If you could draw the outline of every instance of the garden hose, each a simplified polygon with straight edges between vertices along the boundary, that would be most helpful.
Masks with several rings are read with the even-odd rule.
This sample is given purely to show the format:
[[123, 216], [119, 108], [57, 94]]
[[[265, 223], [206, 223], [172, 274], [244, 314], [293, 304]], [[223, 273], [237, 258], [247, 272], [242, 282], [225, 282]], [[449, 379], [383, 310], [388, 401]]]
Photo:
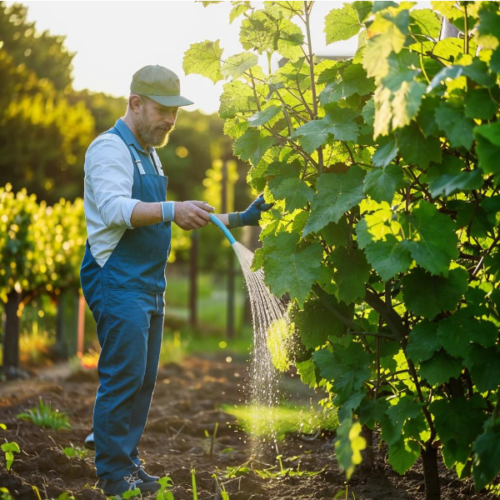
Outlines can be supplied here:
[[232, 245], [237, 242], [231, 233], [227, 228], [215, 215], [211, 214], [210, 213], [210, 218], [211, 222], [215, 224], [221, 230], [228, 240], [231, 245]]

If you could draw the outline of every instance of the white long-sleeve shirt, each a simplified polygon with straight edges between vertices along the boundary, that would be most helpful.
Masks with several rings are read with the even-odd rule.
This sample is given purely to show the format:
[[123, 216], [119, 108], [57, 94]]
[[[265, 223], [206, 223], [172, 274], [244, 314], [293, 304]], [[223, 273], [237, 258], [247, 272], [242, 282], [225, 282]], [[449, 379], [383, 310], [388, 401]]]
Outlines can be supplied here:
[[[92, 254], [97, 263], [102, 267], [105, 263], [127, 229], [133, 229], [131, 222], [131, 217], [134, 207], [140, 200], [132, 199], [132, 188], [134, 180], [134, 167], [128, 147], [121, 138], [114, 134], [104, 134], [96, 138], [91, 144], [86, 152], [84, 168], [85, 175], [84, 184], [84, 208], [89, 242]], [[150, 152], [154, 157], [155, 163], [162, 176], [163, 171], [159, 157], [154, 149], [150, 147]]]

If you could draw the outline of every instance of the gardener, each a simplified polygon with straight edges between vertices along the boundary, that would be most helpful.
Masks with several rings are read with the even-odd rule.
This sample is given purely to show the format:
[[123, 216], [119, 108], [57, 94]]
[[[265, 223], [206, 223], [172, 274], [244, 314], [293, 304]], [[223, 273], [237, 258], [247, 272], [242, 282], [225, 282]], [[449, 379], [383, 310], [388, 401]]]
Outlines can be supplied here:
[[[139, 488], [143, 493], [159, 490], [158, 477], [148, 475], [142, 467], [137, 447], [145, 426], [155, 384], [163, 331], [165, 278], [165, 269], [171, 245], [171, 222], [175, 223], [185, 231], [207, 226], [213, 207], [202, 201], [167, 202], [167, 180], [155, 148], [165, 146], [175, 123], [179, 107], [193, 103], [180, 95], [179, 79], [175, 73], [161, 66], [147, 66], [134, 73], [125, 117], [117, 121], [115, 126], [94, 140], [86, 153], [84, 203], [88, 237], [80, 274], [83, 293], [96, 322], [98, 339], [101, 347], [98, 369], [100, 383], [96, 397], [93, 418], [98, 485], [106, 495], [119, 495], [129, 489]], [[262, 211], [269, 209], [260, 196], [245, 212], [216, 215], [227, 226], [257, 225]]]

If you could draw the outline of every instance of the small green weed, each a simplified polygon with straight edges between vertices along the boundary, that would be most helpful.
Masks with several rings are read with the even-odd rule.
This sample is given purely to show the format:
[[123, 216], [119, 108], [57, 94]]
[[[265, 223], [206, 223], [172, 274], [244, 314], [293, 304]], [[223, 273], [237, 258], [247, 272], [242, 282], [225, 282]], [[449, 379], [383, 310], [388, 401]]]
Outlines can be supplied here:
[[171, 477], [166, 476], [159, 479], [158, 482], [162, 488], [158, 492], [156, 496], [156, 500], [174, 500], [173, 493], [169, 490], [173, 487], [173, 483]]
[[[6, 465], [6, 469], [9, 471], [13, 463], [14, 459], [14, 453], [20, 453], [19, 445], [15, 442], [7, 442], [0, 446], [2, 450], [5, 454]], [[6, 425], [0, 422], [0, 429], [5, 430], [7, 429]]]
[[64, 454], [69, 458], [76, 457], [83, 459], [88, 452], [89, 451], [84, 448], [78, 447], [76, 447], [72, 445], [69, 447], [65, 447], [63, 450]]
[[223, 484], [220, 483], [218, 479], [216, 474], [212, 474], [212, 476], [215, 480], [217, 487], [217, 493], [218, 493], [221, 500], [230, 500], [230, 498]]
[[193, 496], [193, 500], [198, 500], [197, 488], [196, 484], [195, 473], [195, 469], [191, 469], [192, 482]]
[[26, 413], [17, 414], [17, 418], [31, 421], [36, 425], [40, 427], [54, 429], [54, 430], [71, 428], [67, 414], [61, 413], [56, 409], [52, 410], [50, 403], [44, 403], [42, 399], [40, 399], [38, 407], [33, 408]]
[[139, 488], [135, 488], [135, 489], [124, 492], [121, 496], [122, 496], [123, 500], [127, 500], [134, 497], [141, 496], [141, 492]]
[[0, 487], [0, 500], [14, 500], [8, 489], [4, 487]]
[[[337, 492], [334, 497], [334, 500], [348, 500], [349, 498], [349, 485], [346, 485], [346, 488]], [[351, 490], [352, 500], [356, 500], [356, 496], [355, 495]]]

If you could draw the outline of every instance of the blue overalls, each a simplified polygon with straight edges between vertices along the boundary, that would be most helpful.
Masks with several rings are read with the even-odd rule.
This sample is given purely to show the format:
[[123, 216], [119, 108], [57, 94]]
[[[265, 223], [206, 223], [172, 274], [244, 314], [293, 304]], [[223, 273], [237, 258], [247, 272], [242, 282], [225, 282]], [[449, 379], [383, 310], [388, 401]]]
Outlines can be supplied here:
[[[102, 269], [93, 258], [88, 241], [80, 272], [83, 293], [96, 322], [98, 338], [101, 348], [98, 366], [99, 382], [94, 409], [93, 420], [96, 455], [95, 462], [98, 478], [113, 481], [120, 479], [139, 468], [140, 462], [137, 447], [145, 426], [155, 385], [162, 339], [164, 314], [165, 270], [171, 244], [171, 223], [160, 223], [126, 230]], [[118, 120], [113, 128], [106, 132], [118, 135], [128, 146], [134, 166], [134, 179], [131, 198], [147, 202], [160, 202], [166, 200], [168, 177], [159, 174], [149, 153], [144, 151], [131, 131], [122, 120]]]

